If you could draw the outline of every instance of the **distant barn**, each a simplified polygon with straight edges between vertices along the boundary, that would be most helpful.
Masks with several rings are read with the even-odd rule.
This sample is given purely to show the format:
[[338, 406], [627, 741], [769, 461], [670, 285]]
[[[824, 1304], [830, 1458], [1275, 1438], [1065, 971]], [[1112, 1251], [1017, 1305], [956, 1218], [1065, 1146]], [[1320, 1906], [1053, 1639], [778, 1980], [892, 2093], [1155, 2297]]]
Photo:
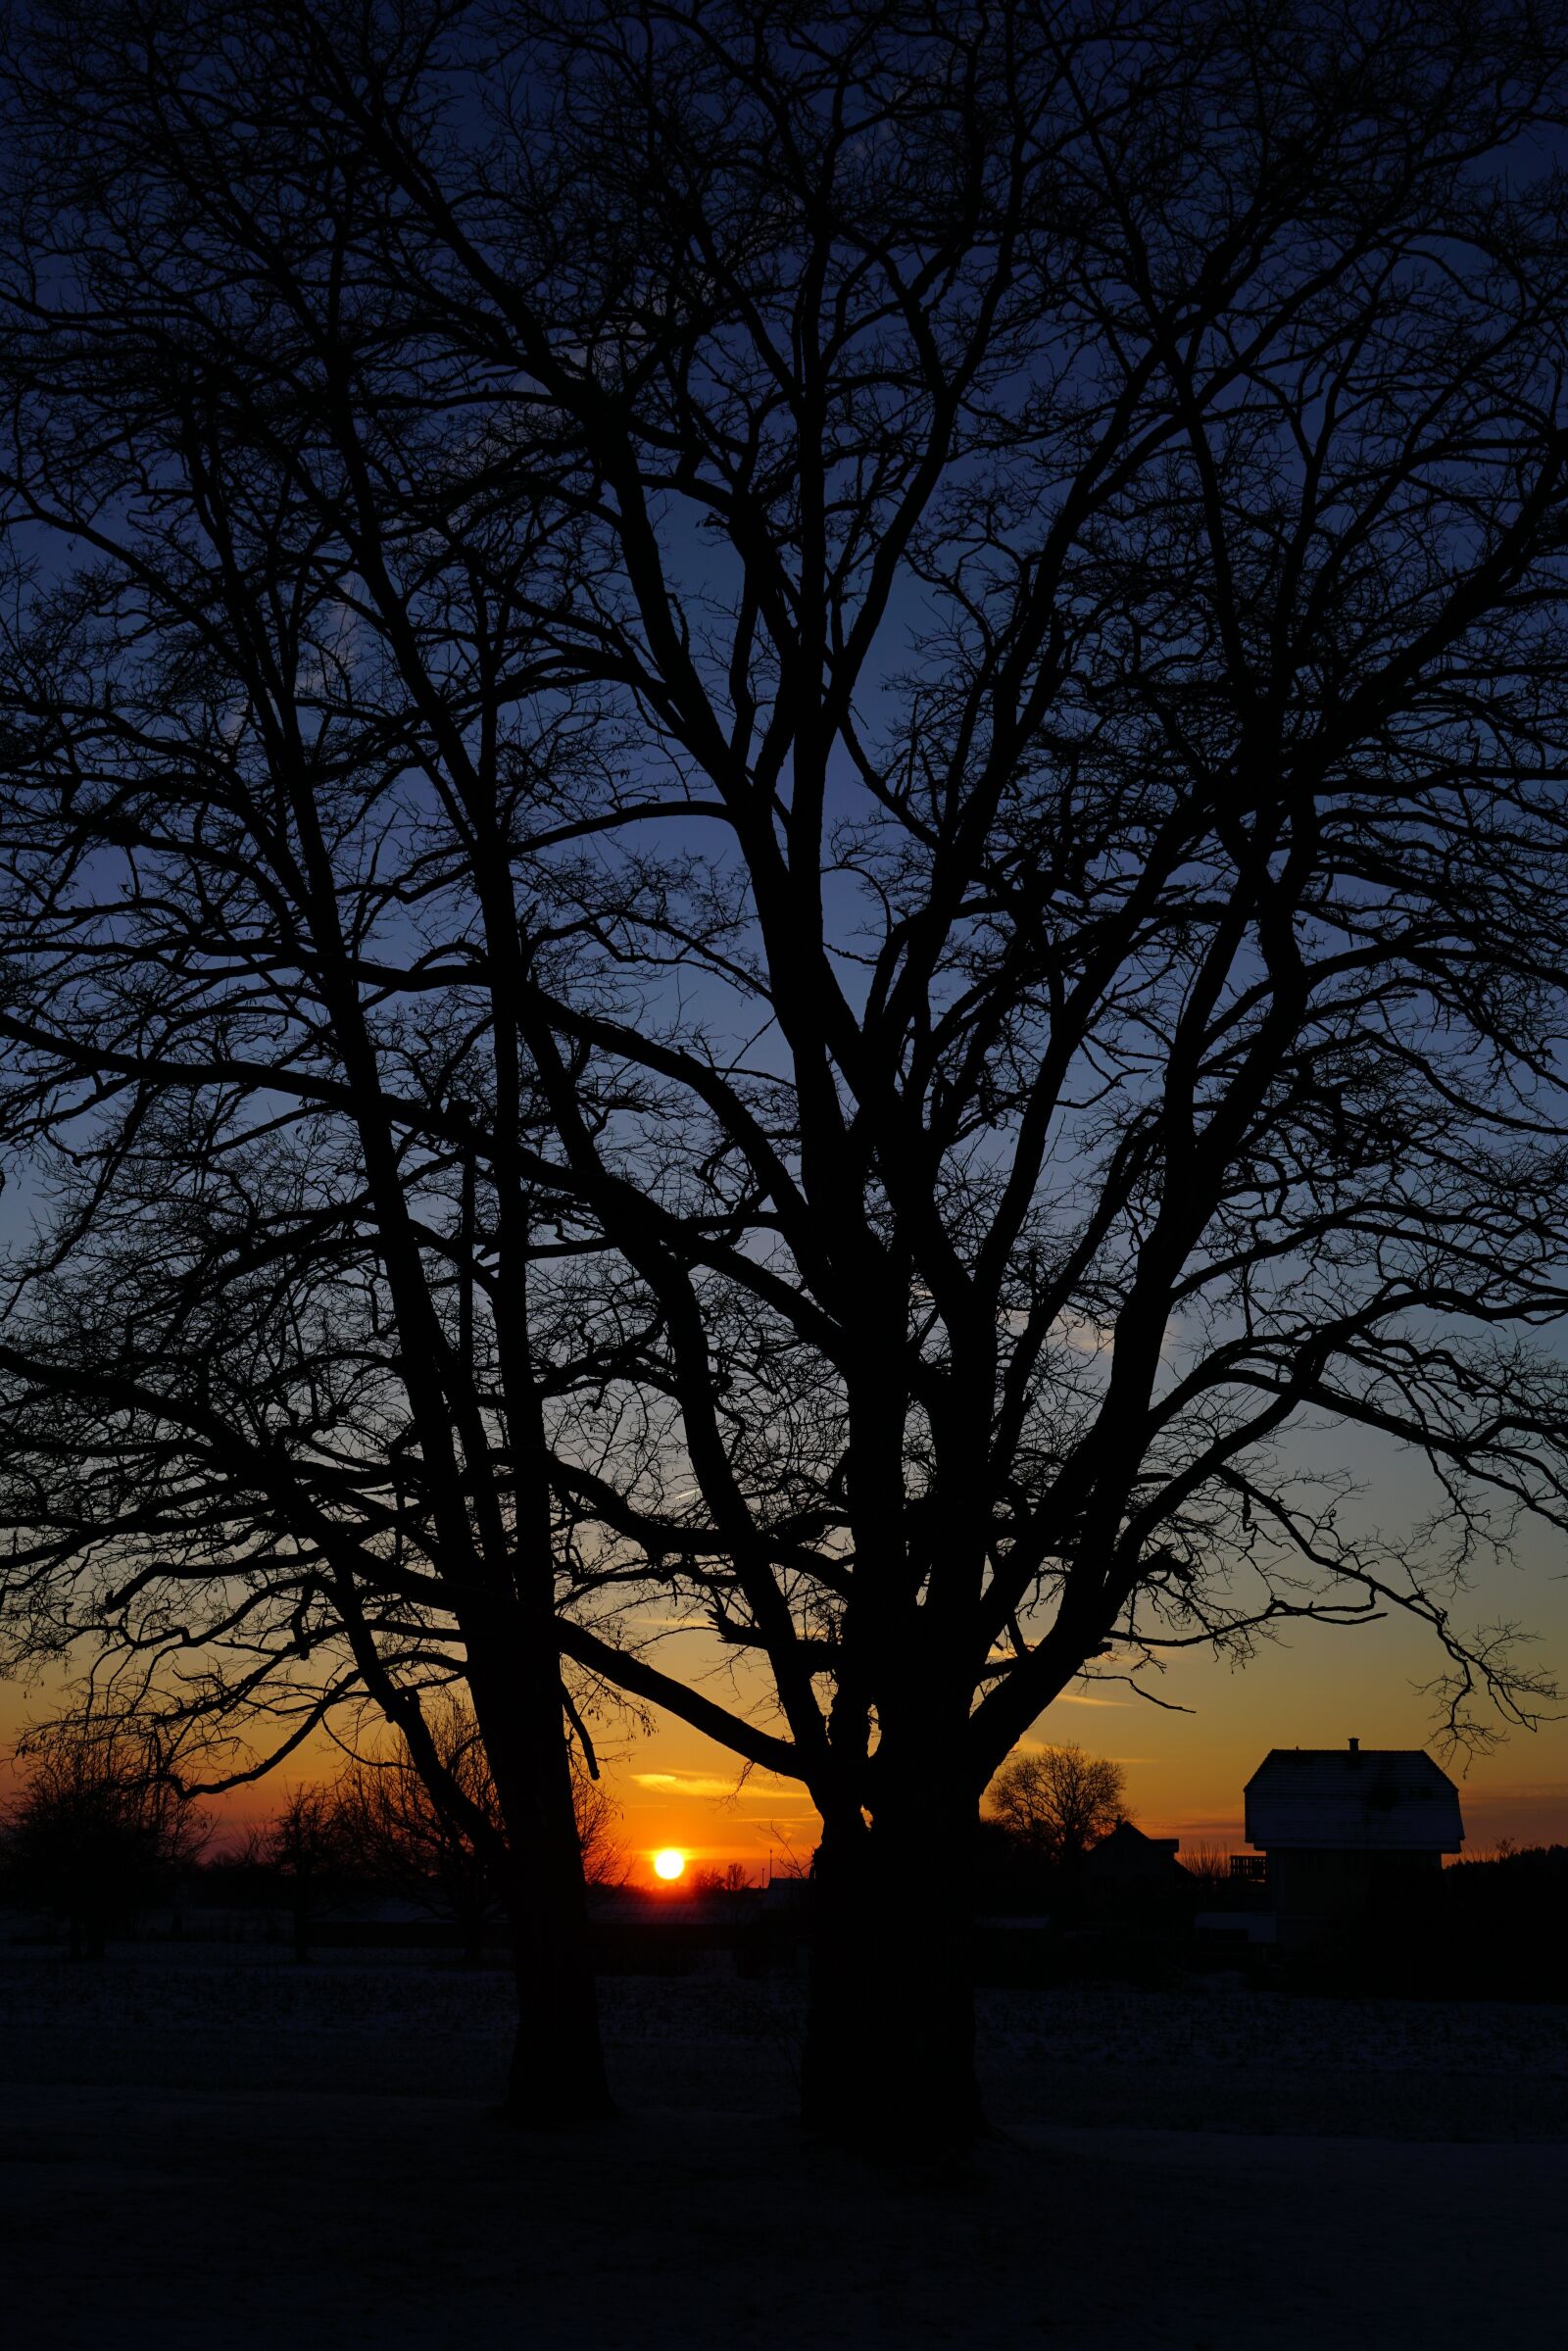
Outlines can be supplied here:
[[1396, 1888], [1401, 1875], [1440, 1870], [1443, 1856], [1459, 1851], [1464, 1836], [1457, 1788], [1423, 1750], [1363, 1749], [1353, 1738], [1344, 1749], [1273, 1749], [1246, 1786], [1246, 1836], [1250, 1844], [1264, 1851], [1280, 1941], [1309, 1940]]
[[1148, 1836], [1123, 1818], [1086, 1853], [1079, 1868], [1076, 1900], [1086, 1917], [1107, 1921], [1168, 1923], [1175, 1912], [1192, 1909], [1197, 1896], [1197, 1884], [1177, 1859], [1178, 1838]]
[[1192, 1890], [1192, 1881], [1177, 1859], [1179, 1838], [1150, 1837], [1126, 1819], [1118, 1819], [1113, 1828], [1089, 1850], [1082, 1863], [1084, 1880], [1092, 1886], [1174, 1893]]

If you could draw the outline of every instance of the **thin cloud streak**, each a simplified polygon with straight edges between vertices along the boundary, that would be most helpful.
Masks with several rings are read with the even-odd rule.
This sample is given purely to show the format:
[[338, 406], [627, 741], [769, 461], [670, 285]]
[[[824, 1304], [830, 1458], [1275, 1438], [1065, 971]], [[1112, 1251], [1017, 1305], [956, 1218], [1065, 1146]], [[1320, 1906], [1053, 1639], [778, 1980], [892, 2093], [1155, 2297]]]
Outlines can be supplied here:
[[776, 1807], [781, 1801], [799, 1800], [801, 1792], [796, 1783], [768, 1779], [755, 1786], [714, 1775], [678, 1771], [633, 1773], [628, 1776], [635, 1785], [662, 1797], [680, 1796], [731, 1802], [760, 1801]]

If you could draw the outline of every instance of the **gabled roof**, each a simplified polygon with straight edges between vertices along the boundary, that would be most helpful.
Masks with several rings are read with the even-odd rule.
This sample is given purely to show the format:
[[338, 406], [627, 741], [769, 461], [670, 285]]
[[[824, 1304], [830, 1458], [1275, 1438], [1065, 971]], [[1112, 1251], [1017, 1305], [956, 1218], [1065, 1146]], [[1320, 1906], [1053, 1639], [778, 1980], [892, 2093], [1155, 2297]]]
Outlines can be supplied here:
[[1169, 1877], [1179, 1882], [1187, 1876], [1175, 1858], [1180, 1839], [1151, 1837], [1123, 1818], [1087, 1852], [1083, 1866], [1093, 1875], [1107, 1876]]
[[1423, 1750], [1364, 1749], [1353, 1743], [1334, 1749], [1275, 1749], [1265, 1758], [1246, 1788], [1246, 1837], [1251, 1845], [1265, 1848], [1455, 1852], [1464, 1840], [1457, 1788]]

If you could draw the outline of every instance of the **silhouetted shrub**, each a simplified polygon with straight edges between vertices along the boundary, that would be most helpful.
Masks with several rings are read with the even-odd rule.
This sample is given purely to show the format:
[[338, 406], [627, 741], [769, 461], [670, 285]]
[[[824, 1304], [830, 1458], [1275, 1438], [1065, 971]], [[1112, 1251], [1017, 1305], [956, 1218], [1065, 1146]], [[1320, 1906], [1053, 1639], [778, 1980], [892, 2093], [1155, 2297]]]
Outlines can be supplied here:
[[74, 1956], [101, 1956], [109, 1934], [134, 1926], [138, 1911], [168, 1892], [176, 1875], [199, 1857], [212, 1832], [160, 1773], [156, 1749], [129, 1734], [70, 1730], [49, 1734], [24, 1755], [24, 1775], [21, 1788], [0, 1812], [0, 1872], [10, 1898], [50, 1912], [65, 1925]]

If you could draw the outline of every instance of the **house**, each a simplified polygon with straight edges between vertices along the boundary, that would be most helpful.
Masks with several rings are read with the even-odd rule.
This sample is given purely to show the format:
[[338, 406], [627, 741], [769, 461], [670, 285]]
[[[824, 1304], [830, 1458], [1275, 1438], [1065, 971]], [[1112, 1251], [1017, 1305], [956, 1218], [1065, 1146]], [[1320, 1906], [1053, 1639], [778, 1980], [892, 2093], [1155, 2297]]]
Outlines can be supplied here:
[[1087, 1852], [1081, 1866], [1090, 1882], [1125, 1886], [1181, 1887], [1188, 1878], [1176, 1859], [1179, 1841], [1176, 1837], [1152, 1837], [1123, 1818]]
[[1313, 1941], [1380, 1903], [1409, 1875], [1441, 1870], [1443, 1855], [1459, 1851], [1464, 1837], [1457, 1788], [1423, 1750], [1364, 1749], [1353, 1737], [1343, 1749], [1273, 1749], [1246, 1784], [1246, 1839], [1265, 1853], [1278, 1939], [1282, 1944]]
[[1084, 1855], [1080, 1868], [1081, 1894], [1089, 1909], [1115, 1915], [1163, 1911], [1190, 1901], [1196, 1894], [1196, 1884], [1177, 1859], [1178, 1838], [1150, 1837], [1126, 1820], [1121, 1820]]

